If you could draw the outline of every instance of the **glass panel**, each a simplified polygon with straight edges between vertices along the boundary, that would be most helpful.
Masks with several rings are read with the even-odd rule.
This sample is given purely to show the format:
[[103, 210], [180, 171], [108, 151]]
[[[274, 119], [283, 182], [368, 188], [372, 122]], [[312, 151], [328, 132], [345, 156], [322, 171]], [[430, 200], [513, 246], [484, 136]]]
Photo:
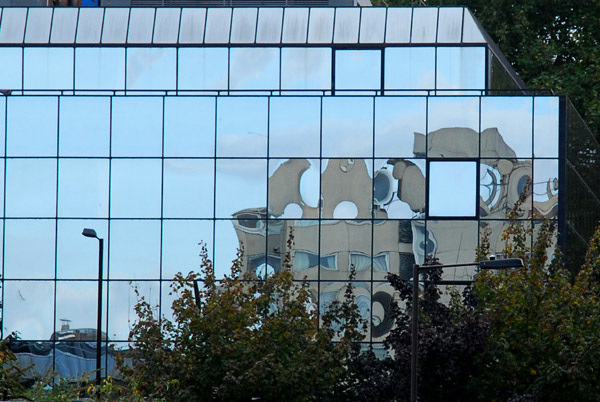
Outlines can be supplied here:
[[278, 48], [232, 48], [230, 54], [231, 59], [230, 70], [230, 89], [235, 90], [252, 90], [261, 89], [266, 90], [279, 88], [279, 72], [280, 62], [279, 58], [280, 52]]
[[127, 43], [151, 43], [154, 26], [154, 8], [141, 8], [135, 7], [131, 9]]
[[[504, 238], [504, 234], [510, 225], [509, 221], [501, 220], [496, 221], [492, 220], [490, 221], [481, 221], [482, 227], [486, 227], [490, 232], [489, 238], [491, 254], [495, 254], [497, 256], [505, 256], [504, 252], [507, 239]], [[516, 223], [517, 225], [525, 230], [525, 237], [524, 241], [527, 247], [531, 247], [532, 243], [531, 228], [532, 222], [528, 220], [523, 220]]]
[[99, 238], [104, 239], [103, 262], [103, 277], [107, 278], [108, 271], [107, 267], [108, 257], [108, 220], [88, 220], [58, 219], [58, 226], [57, 257], [57, 278], [64, 279], [98, 279], [98, 265], [99, 243], [97, 239], [85, 237], [81, 234], [84, 228], [93, 228], [96, 232]]
[[425, 156], [425, 143], [426, 121], [426, 98], [422, 97], [376, 97], [375, 102], [375, 157], [402, 157]]
[[230, 43], [254, 43], [255, 39], [257, 20], [257, 8], [234, 8], [233, 11], [231, 34]]
[[335, 8], [310, 8], [310, 16], [308, 34], [308, 43], [332, 43], [334, 12]]
[[381, 51], [377, 50], [336, 50], [335, 57], [335, 90], [344, 90], [381, 89]]
[[[485, 71], [486, 67], [485, 58], [486, 57], [485, 48], [481, 47], [439, 47], [437, 50], [437, 82], [436, 84], [438, 89], [485, 89]], [[441, 93], [446, 95], [446, 92]]]
[[104, 8], [79, 8], [79, 17], [76, 42], [79, 43], [99, 43], [102, 31], [102, 27]]
[[385, 48], [385, 89], [433, 89], [435, 86], [435, 48], [429, 47], [410, 47], [402, 48]]
[[334, 43], [358, 43], [358, 37], [360, 14], [361, 8], [357, 7], [352, 7], [350, 8], [337, 8], [335, 18], [335, 26]]
[[56, 97], [9, 97], [7, 108], [7, 154], [10, 156], [55, 156], [57, 145], [57, 117], [58, 103]]
[[75, 89], [94, 89], [115, 90], [124, 89], [125, 85], [125, 48], [86, 48], [80, 47], [76, 48], [75, 59]]
[[165, 97], [164, 143], [164, 156], [214, 156], [215, 149], [215, 98], [211, 97]]
[[559, 164], [557, 159], [542, 160], [538, 159], [534, 161], [533, 200], [533, 205], [534, 211], [542, 217], [551, 218], [558, 216], [558, 194], [559, 190], [558, 173], [558, 168]]
[[114, 97], [112, 105], [112, 156], [162, 156], [162, 117], [163, 103], [161, 97]]
[[[476, 216], [476, 205], [477, 163], [473, 161], [430, 161], [428, 173], [429, 189], [428, 212], [429, 216], [442, 216], [446, 217], [457, 216]], [[452, 197], [448, 196], [452, 193]]]
[[356, 272], [355, 280], [371, 280], [372, 225], [370, 221], [341, 220], [327, 221], [321, 221], [320, 278], [322, 280], [348, 280], [350, 276], [350, 268], [353, 264]]
[[0, 59], [3, 61], [0, 64], [0, 89], [5, 90], [22, 89], [22, 52], [21, 48], [0, 48]]
[[412, 8], [389, 8], [387, 16], [386, 43], [409, 43], [410, 41], [412, 17]]
[[81, 160], [83, 159], [61, 159], [59, 163], [59, 207], [58, 212], [60, 217], [92, 217], [97, 218], [108, 217], [108, 197], [109, 165], [107, 159]]
[[219, 159], [216, 165], [216, 214], [218, 218], [229, 218], [246, 209], [254, 211], [265, 211], [267, 190], [266, 188], [267, 166], [266, 160], [246, 159]]
[[55, 259], [55, 219], [25, 220], [10, 219], [5, 221], [5, 233], [4, 278], [10, 279], [15, 278], [53, 278], [55, 273], [54, 263]]
[[427, 138], [428, 146], [428, 157], [479, 157], [479, 97], [429, 97], [428, 132]]
[[506, 97], [481, 97], [481, 114], [482, 146], [481, 153], [482, 157], [504, 157], [508, 158], [532, 156], [532, 98], [523, 96], [515, 97], [504, 96]]
[[164, 159], [163, 215], [167, 218], [213, 218], [214, 162], [212, 159], [197, 160], [181, 159]]
[[[427, 242], [434, 242], [434, 250], [433, 254], [442, 264], [471, 263], [475, 261], [479, 234], [477, 221], [427, 221], [427, 227], [428, 235]], [[472, 280], [476, 267], [472, 267], [447, 268], [443, 270], [442, 277], [443, 280]]]
[[361, 159], [331, 159], [322, 161], [321, 170], [321, 214], [324, 219], [352, 219], [356, 218], [363, 219], [371, 218], [372, 200], [372, 193], [373, 161]]
[[531, 216], [531, 195], [532, 171], [532, 161], [527, 159], [518, 160], [512, 159], [481, 159], [480, 170], [480, 195], [479, 210], [480, 216], [489, 219], [503, 219], [507, 217], [507, 212], [512, 210], [521, 195], [527, 191], [527, 196], [522, 206], [520, 214], [516, 218], [526, 218]]
[[[393, 326], [394, 322], [391, 311], [392, 302], [395, 291], [387, 281], [380, 283], [373, 283], [372, 288], [371, 307], [372, 311], [371, 316], [371, 327], [372, 341], [379, 340], [384, 340]], [[380, 358], [389, 357], [387, 349], [381, 344], [372, 344], [373, 352]]]
[[206, 9], [200, 8], [181, 8], [181, 23], [179, 35], [179, 43], [196, 43], [200, 44], [203, 43], [205, 25]]
[[73, 48], [25, 48], [24, 53], [24, 89], [42, 90], [47, 89], [73, 89]]
[[0, 97], [0, 156], [5, 156], [5, 140], [6, 136], [1, 134], [3, 130], [6, 134], [6, 103], [7, 97]]
[[[277, 258], [266, 256], [266, 235], [267, 231], [266, 224], [267, 222], [262, 214], [247, 210], [242, 213], [237, 215], [237, 220], [231, 221], [235, 229], [235, 233], [244, 252], [242, 272], [247, 272], [260, 278], [264, 278], [268, 275], [272, 275], [276, 271], [280, 269], [280, 260]], [[219, 264], [220, 268], [227, 269], [223, 264], [226, 260], [221, 259]], [[227, 251], [233, 250], [228, 248]]]
[[[269, 237], [269, 253], [275, 246], [276, 241], [281, 243], [280, 249], [284, 251], [280, 254], [285, 258], [285, 253], [289, 252], [292, 253], [292, 272], [295, 279], [301, 280], [305, 279], [314, 280], [318, 279], [319, 261], [318, 257], [319, 249], [319, 226], [318, 221], [309, 221], [289, 220], [281, 222], [281, 227], [274, 235]], [[291, 232], [293, 236], [293, 249], [289, 250], [287, 246], [288, 237]]]
[[486, 41], [483, 36], [473, 16], [468, 8], [465, 8], [464, 14], [463, 29], [463, 35], [462, 40], [466, 43], [485, 43]]
[[5, 334], [10, 334], [11, 332], [18, 331], [20, 338], [27, 340], [45, 340], [50, 338], [54, 329], [54, 283], [50, 281], [4, 281], [3, 329]]
[[438, 43], [460, 43], [462, 31], [463, 8], [453, 7], [443, 7], [439, 9], [439, 15], [437, 39]]
[[167, 48], [152, 47], [148, 48], [128, 48], [127, 53], [127, 72], [126, 77], [127, 89], [140, 89], [163, 90], [176, 88], [176, 50], [173, 48]]
[[183, 90], [224, 89], [228, 88], [228, 48], [180, 48], [178, 62], [178, 89]]
[[401, 278], [408, 279], [412, 277], [412, 267], [415, 262], [413, 239], [417, 240], [413, 235], [412, 223], [408, 220], [382, 220], [376, 221], [373, 232], [373, 279], [384, 280], [389, 273], [400, 275]]
[[323, 156], [334, 157], [356, 157], [360, 156], [371, 157], [373, 152], [373, 98], [345, 97], [323, 97], [322, 150]]
[[413, 19], [411, 37], [411, 43], [435, 43], [436, 41], [437, 19], [438, 9], [433, 7], [417, 7], [413, 9]]
[[[215, 221], [215, 237], [214, 242], [215, 246], [214, 253], [214, 271], [217, 278], [221, 278], [225, 275], [231, 275], [231, 270], [232, 262], [236, 257], [236, 252], [240, 246], [240, 242], [236, 233], [235, 223], [233, 223], [238, 221], [226, 220]], [[258, 221], [254, 220], [257, 233], [264, 230], [264, 221]], [[264, 239], [261, 239], [259, 233], [255, 235], [258, 238], [264, 243]], [[247, 220], [245, 223], [249, 225], [253, 222]]]
[[112, 220], [110, 226], [110, 279], [158, 279], [160, 276], [160, 248], [161, 228], [160, 221], [156, 220]]
[[120, 8], [110, 7], [105, 9], [105, 16], [102, 31], [102, 43], [125, 43], [127, 33], [130, 8]]
[[320, 116], [321, 102], [319, 97], [274, 97], [270, 99], [269, 130], [269, 156], [274, 157], [291, 157], [295, 156], [304, 157], [318, 157], [320, 153]]
[[4, 7], [2, 15], [2, 21], [0, 33], [0, 43], [21, 43], [23, 42], [25, 27], [27, 12], [28, 8]]
[[[201, 261], [199, 254], [201, 249], [200, 242], [205, 243], [209, 253], [209, 258], [212, 259], [213, 241], [213, 221], [207, 220], [200, 221], [196, 220], [164, 220], [163, 225], [162, 254], [162, 279], [172, 279], [177, 272], [182, 272], [184, 275], [190, 271], [199, 272]], [[163, 301], [163, 311], [168, 304]]]
[[320, 175], [320, 163], [318, 159], [270, 159], [269, 164], [269, 183], [268, 209], [271, 217], [282, 219], [318, 218]]
[[[90, 342], [92, 336], [96, 340], [98, 293], [98, 286], [97, 281], [58, 281], [56, 287], [56, 331], [60, 331], [62, 324], [67, 323], [73, 329], [84, 329], [93, 331], [89, 336], [88, 342]], [[88, 358], [86, 359], [81, 359], [75, 367], [71, 367], [68, 371], [72, 375], [74, 371], [80, 369], [85, 365], [92, 366], [95, 370], [95, 359]], [[103, 305], [106, 302], [106, 284], [103, 289]], [[75, 346], [75, 342], [68, 342]], [[94, 342], [93, 347], [97, 347]], [[103, 310], [107, 309], [103, 306]], [[102, 321], [103, 326], [105, 321]]]
[[559, 97], [534, 97], [534, 153], [535, 157], [558, 157], [558, 152], [559, 116]]
[[52, 23], [52, 30], [50, 38], [50, 43], [74, 43], [77, 24], [78, 12], [79, 8], [64, 8], [56, 7], [54, 11]]
[[111, 182], [111, 202], [110, 211], [112, 217], [129, 218], [161, 217], [161, 174], [162, 168], [160, 160], [150, 159], [143, 160], [125, 159], [112, 159]]
[[6, 164], [6, 216], [17, 217], [55, 217], [56, 209], [56, 159], [7, 159]]
[[158, 317], [158, 303], [160, 292], [160, 287], [159, 282], [135, 281], [121, 281], [110, 283], [109, 293], [108, 308], [110, 312], [107, 332], [110, 340], [127, 340], [129, 333], [137, 319], [134, 308], [138, 300], [138, 293], [152, 306], [154, 315]]
[[217, 156], [225, 157], [234, 156], [261, 156], [266, 157], [267, 153], [268, 111], [268, 97], [218, 97], [217, 102]]
[[286, 7], [285, 10], [282, 40], [283, 43], [306, 43], [307, 38], [308, 16], [308, 8], [302, 8]]
[[281, 41], [282, 29], [283, 8], [260, 8], [259, 10], [257, 34], [256, 37], [256, 43], [278, 43]]
[[[156, 8], [156, 19], [154, 25], [154, 38], [153, 42], [157, 44], [170, 44], [177, 43], [181, 9], [161, 8]], [[202, 23], [205, 21], [202, 18]]]
[[309, 90], [330, 89], [332, 78], [332, 52], [330, 48], [283, 48], [281, 52], [281, 89], [304, 89]]
[[53, 8], [30, 8], [28, 13], [25, 37], [25, 43], [48, 43], [50, 34], [50, 28]]
[[374, 214], [376, 218], [385, 219], [415, 219], [425, 212], [425, 159], [380, 159], [375, 161], [375, 170], [373, 184], [373, 192]]
[[229, 43], [231, 19], [232, 8], [209, 8], [207, 12], [206, 21], [205, 43]]
[[110, 139], [110, 97], [60, 97], [59, 142], [59, 155], [64, 156], [108, 156]]
[[361, 8], [362, 14], [361, 13], [360, 32], [360, 43], [384, 43], [386, 8]]

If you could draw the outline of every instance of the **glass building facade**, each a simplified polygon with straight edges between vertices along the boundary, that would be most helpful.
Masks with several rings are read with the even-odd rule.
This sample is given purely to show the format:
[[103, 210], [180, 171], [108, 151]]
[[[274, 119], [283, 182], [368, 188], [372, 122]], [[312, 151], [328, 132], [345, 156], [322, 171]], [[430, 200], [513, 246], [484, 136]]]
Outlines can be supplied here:
[[[597, 222], [598, 205], [595, 157], [598, 144], [564, 97], [527, 91], [466, 8], [286, 8], [0, 8], [0, 125], [2, 225], [2, 336], [18, 331], [22, 340], [41, 341], [52, 349], [60, 340], [48, 340], [68, 322], [72, 328], [96, 328], [97, 242], [81, 235], [82, 228], [91, 227], [105, 240], [103, 326], [109, 344], [124, 348], [135, 317], [136, 290], [157, 308], [156, 313], [169, 317], [169, 284], [175, 273], [199, 269], [199, 242], [206, 243], [218, 277], [228, 273], [238, 247], [243, 246], [244, 269], [260, 277], [281, 270], [283, 257], [291, 255], [296, 280], [308, 280], [315, 307], [323, 311], [331, 301], [341, 298], [352, 266], [357, 271], [353, 284], [361, 313], [370, 323], [365, 339], [377, 346], [390, 330], [389, 303], [394, 293], [384, 277], [391, 272], [410, 278], [412, 265], [432, 254], [445, 264], [473, 262], [483, 229], [489, 227], [492, 250], [502, 251], [500, 233], [508, 226], [507, 214], [522, 193], [526, 196], [517, 219], [534, 226], [543, 218], [557, 220], [560, 230], [558, 240], [568, 253], [567, 237], [582, 241]], [[574, 199], [567, 209], [566, 178], [591, 195]], [[465, 268], [445, 271], [446, 280], [469, 280], [474, 270]]]

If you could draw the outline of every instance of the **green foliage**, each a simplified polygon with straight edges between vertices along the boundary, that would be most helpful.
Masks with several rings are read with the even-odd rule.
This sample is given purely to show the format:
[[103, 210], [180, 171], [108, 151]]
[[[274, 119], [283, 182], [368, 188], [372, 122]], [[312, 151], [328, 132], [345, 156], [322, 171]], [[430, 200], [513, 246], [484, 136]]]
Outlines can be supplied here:
[[10, 350], [9, 344], [14, 334], [12, 334], [0, 341], [0, 398], [3, 400], [16, 399], [23, 396], [25, 392], [25, 388], [22, 383], [23, 371], [16, 364], [17, 358], [14, 353]]
[[[357, 342], [362, 338], [359, 329], [361, 322], [349, 288], [347, 301], [333, 305], [322, 318], [318, 329], [318, 312], [311, 307], [310, 293], [306, 285], [297, 285], [293, 280], [289, 269], [261, 281], [242, 273], [241, 251], [233, 263], [231, 275], [220, 281], [215, 278], [212, 265], [204, 247], [202, 253], [202, 286], [195, 297], [192, 283], [200, 279], [198, 274], [177, 275], [171, 290], [178, 296], [172, 305], [174, 321], [154, 318], [152, 307], [142, 298], [136, 307], [139, 320], [132, 330], [130, 337], [135, 346], [128, 355], [132, 364], [119, 364], [136, 398], [166, 400], [248, 400], [252, 398], [263, 400], [312, 400], [334, 398], [343, 388], [335, 386], [346, 380], [348, 359]], [[289, 257], [285, 265], [289, 268]]]

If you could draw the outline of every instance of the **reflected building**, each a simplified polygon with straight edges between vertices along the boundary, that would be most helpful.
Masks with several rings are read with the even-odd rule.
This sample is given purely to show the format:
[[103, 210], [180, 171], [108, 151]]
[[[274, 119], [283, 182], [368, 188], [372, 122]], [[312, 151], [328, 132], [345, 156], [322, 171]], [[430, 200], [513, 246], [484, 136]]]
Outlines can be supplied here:
[[[370, 322], [365, 339], [379, 347], [391, 327], [389, 303], [394, 293], [385, 278], [389, 272], [410, 278], [412, 265], [432, 254], [445, 264], [473, 262], [482, 232], [489, 227], [493, 252], [502, 252], [500, 234], [508, 224], [509, 212], [522, 193], [525, 197], [516, 219], [535, 228], [543, 218], [557, 221], [557, 242], [570, 258], [579, 259], [583, 242], [598, 221], [600, 193], [596, 162], [598, 145], [565, 96], [527, 90], [467, 8], [289, 7], [200, 8], [96, 7], [68, 8], [8, 7], [0, 8], [0, 98], [2, 222], [2, 336], [18, 331], [23, 340], [42, 342], [44, 347], [57, 348], [60, 319], [69, 319], [73, 328], [96, 327], [97, 243], [80, 235], [83, 227], [93, 228], [105, 241], [104, 331], [107, 343], [124, 348], [135, 316], [136, 291], [156, 307], [156, 314], [170, 317], [169, 284], [175, 273], [199, 268], [199, 241], [206, 244], [218, 278], [228, 273], [238, 247], [243, 247], [243, 269], [259, 277], [290, 268], [298, 281], [308, 281], [315, 308], [323, 312], [351, 280], [362, 315]], [[469, 281], [474, 270], [465, 268], [444, 271], [446, 280]]]

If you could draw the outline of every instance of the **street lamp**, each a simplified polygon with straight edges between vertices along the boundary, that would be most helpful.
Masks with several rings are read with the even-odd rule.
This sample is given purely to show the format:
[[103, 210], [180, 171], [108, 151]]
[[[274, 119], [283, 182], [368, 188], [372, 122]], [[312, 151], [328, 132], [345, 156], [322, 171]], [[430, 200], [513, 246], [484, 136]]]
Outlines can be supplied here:
[[98, 237], [94, 229], [84, 228], [82, 234], [84, 237], [96, 238], [99, 242], [98, 271], [98, 290], [97, 313], [97, 322], [96, 345], [97, 350], [96, 357], [96, 383], [99, 387], [101, 384], [101, 341], [102, 343], [101, 334], [102, 308], [102, 290], [103, 268], [103, 239]]
[[518, 268], [525, 267], [521, 258], [510, 258], [508, 259], [493, 259], [478, 262], [446, 265], [436, 264], [422, 266], [417, 264], [413, 264], [412, 289], [412, 316], [411, 365], [411, 402], [417, 402], [417, 379], [418, 357], [418, 280], [420, 272], [440, 268], [451, 268], [471, 266], [477, 266], [481, 269], [503, 269]]

